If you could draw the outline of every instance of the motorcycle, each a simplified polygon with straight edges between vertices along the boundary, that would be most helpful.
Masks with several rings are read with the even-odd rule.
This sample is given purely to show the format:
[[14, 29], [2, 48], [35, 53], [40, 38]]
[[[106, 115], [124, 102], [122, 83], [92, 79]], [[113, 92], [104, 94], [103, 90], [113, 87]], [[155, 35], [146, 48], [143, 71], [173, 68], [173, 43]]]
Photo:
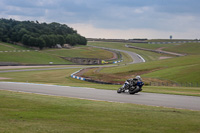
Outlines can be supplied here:
[[134, 94], [139, 92], [142, 91], [142, 86], [145, 84], [143, 82], [139, 82], [137, 79], [133, 79], [131, 80], [127, 80], [124, 85], [117, 90], [117, 93], [128, 92], [130, 93], [128, 94]]

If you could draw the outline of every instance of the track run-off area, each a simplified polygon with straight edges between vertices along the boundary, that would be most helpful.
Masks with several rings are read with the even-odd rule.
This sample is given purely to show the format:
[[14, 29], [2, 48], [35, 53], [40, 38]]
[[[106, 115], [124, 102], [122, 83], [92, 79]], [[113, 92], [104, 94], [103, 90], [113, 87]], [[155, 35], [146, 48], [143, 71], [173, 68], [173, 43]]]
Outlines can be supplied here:
[[[159, 106], [173, 108], [185, 109], [194, 110], [200, 110], [200, 97], [191, 96], [171, 95], [165, 94], [147, 93], [139, 92], [138, 94], [132, 95], [131, 95], [127, 93], [120, 94], [116, 93], [117, 87], [116, 90], [105, 90], [83, 87], [77, 87], [63, 86], [53, 85], [37, 84], [29, 83], [7, 82], [0, 82], [0, 90], [6, 90], [20, 92], [33, 93], [45, 95], [49, 95], [62, 96], [76, 98], [80, 99], [84, 99], [100, 101], [116, 102], [137, 104], [153, 106]], [[32, 69], [12, 70], [6, 70], [0, 71], [0, 73], [10, 72], [31, 71], [51, 70], [64, 69], [81, 68], [79, 69], [90, 67], [94, 67], [92, 66], [71, 66], [73, 67], [51, 68]], [[135, 53], [128, 51], [121, 50], [115, 49], [111, 49], [118, 51], [127, 53], [133, 60], [130, 64], [137, 63], [145, 62], [145, 60], [139, 55]], [[100, 67], [108, 67], [108, 66], [97, 66]], [[115, 66], [114, 64], [109, 66], [109, 67]], [[103, 47], [98, 47], [101, 48]]]

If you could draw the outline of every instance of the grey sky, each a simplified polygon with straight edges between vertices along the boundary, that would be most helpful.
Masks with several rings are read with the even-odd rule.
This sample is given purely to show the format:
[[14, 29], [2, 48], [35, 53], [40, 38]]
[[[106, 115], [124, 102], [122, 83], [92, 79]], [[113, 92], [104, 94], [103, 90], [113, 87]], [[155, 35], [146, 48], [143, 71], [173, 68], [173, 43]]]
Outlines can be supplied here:
[[174, 38], [193, 39], [200, 39], [200, 31], [199, 33], [200, 25], [200, 7], [199, 9], [200, 1], [198, 0], [0, 0], [0, 18], [12, 18], [18, 20], [37, 20], [40, 22], [57, 22], [66, 24], [72, 27], [77, 30], [80, 34], [87, 37], [106, 38], [126, 38], [124, 39], [133, 38], [168, 38], [172, 34]]

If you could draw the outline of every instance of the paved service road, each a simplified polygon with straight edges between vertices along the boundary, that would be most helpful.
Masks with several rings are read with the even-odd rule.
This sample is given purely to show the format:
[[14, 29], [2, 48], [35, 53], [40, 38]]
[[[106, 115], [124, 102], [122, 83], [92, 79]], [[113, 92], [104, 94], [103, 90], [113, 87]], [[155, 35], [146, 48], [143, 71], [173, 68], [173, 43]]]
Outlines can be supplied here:
[[62, 96], [78, 98], [83, 99], [97, 100], [115, 102], [129, 103], [147, 105], [156, 106], [160, 106], [173, 108], [177, 108], [193, 110], [200, 110], [200, 97], [189, 96], [173, 95], [160, 94], [148, 93], [144, 93], [140, 92], [140, 93], [134, 95], [130, 95], [127, 93], [117, 94], [117, 92], [113, 90], [103, 90], [90, 88], [80, 87], [68, 87], [66, 86], [48, 85], [39, 84], [25, 83], [5, 82], [0, 82], [0, 90], [10, 90], [15, 91], [33, 93], [39, 94], [50, 95]]

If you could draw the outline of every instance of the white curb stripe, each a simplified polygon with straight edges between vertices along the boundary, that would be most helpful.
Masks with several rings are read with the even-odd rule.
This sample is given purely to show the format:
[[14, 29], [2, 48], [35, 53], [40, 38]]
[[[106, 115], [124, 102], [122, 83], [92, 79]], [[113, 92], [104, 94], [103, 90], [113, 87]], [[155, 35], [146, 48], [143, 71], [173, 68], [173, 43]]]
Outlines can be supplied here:
[[85, 78], [76, 76], [74, 75], [82, 70], [83, 69], [81, 69], [77, 71], [72, 74], [71, 73], [71, 77], [76, 79], [85, 81]]
[[144, 58], [138, 54], [136, 55], [141, 59], [142, 59], [143, 62], [146, 62]]

